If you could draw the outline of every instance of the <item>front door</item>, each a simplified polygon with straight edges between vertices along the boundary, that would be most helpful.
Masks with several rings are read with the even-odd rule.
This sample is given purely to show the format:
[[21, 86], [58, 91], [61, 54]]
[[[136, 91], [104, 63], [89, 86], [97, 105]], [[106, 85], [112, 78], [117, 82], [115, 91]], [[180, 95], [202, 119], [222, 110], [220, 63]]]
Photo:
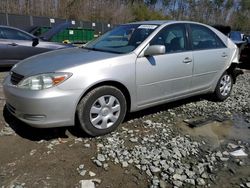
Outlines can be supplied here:
[[149, 45], [164, 45], [166, 49], [166, 53], [162, 55], [156, 55], [148, 57], [138, 57], [136, 64], [136, 73], [137, 95], [138, 106], [144, 106], [153, 103], [180, 96], [188, 93], [191, 82], [193, 65], [192, 52], [187, 50], [187, 46], [186, 29], [184, 24], [174, 24], [165, 27], [152, 39]]

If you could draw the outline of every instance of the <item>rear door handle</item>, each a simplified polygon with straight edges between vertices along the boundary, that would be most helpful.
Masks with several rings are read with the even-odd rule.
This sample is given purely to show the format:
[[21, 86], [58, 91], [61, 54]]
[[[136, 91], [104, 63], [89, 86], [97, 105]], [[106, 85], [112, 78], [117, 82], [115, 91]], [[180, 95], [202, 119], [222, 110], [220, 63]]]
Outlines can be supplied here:
[[188, 57], [186, 57], [183, 61], [183, 63], [188, 63], [192, 62], [192, 59]]
[[227, 57], [228, 56], [224, 51], [221, 56], [223, 57]]
[[13, 43], [11, 43], [7, 45], [11, 46], [17, 46], [19, 44]]

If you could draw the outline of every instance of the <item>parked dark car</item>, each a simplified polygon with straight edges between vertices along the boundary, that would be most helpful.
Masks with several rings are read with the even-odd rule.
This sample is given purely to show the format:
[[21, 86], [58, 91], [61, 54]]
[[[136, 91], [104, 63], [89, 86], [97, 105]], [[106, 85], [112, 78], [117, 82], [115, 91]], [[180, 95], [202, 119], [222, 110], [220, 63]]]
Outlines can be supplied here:
[[241, 62], [245, 64], [249, 64], [247, 65], [250, 66], [250, 36], [245, 36], [246, 42], [247, 40], [245, 47], [244, 45], [244, 49], [242, 49], [240, 59]]
[[12, 66], [21, 60], [22, 60], [31, 56], [49, 51], [59, 49], [71, 47], [73, 47], [73, 45], [69, 45], [58, 43], [45, 41], [31, 34], [17, 28], [6, 26], [0, 25], [0, 67], [10, 67]]

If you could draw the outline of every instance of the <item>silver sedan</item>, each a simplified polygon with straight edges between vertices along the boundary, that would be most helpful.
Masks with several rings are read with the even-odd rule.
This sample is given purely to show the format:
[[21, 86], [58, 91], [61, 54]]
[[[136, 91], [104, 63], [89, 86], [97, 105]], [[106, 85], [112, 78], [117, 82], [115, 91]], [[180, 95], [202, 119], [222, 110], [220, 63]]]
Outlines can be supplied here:
[[4, 82], [4, 88], [7, 108], [14, 116], [32, 126], [43, 128], [75, 125], [78, 117], [80, 127], [86, 132], [93, 136], [102, 135], [113, 131], [123, 120], [127, 112], [136, 111], [171, 101], [206, 93], [211, 93], [218, 100], [225, 100], [230, 94], [235, 78], [234, 70], [238, 62], [238, 49], [230, 39], [212, 27], [199, 23], [183, 21], [149, 21], [126, 24], [120, 26], [89, 43], [83, 48], [65, 49], [46, 53], [26, 59], [14, 66]]

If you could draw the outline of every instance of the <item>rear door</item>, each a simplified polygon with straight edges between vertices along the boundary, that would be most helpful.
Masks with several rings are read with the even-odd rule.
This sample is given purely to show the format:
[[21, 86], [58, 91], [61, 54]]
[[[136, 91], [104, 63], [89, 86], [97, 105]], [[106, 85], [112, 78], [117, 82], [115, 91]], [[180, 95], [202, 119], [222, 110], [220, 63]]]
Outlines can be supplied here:
[[156, 55], [148, 57], [138, 57], [136, 64], [136, 73], [137, 95], [137, 99], [139, 106], [147, 105], [148, 103], [152, 103], [171, 98], [180, 96], [188, 93], [190, 87], [192, 75], [193, 62], [192, 61], [192, 52], [188, 50], [186, 31], [185, 24], [174, 24], [165, 27], [153, 38], [149, 45], [164, 45], [166, 49], [166, 53], [162, 55]]
[[216, 76], [221, 73], [226, 64], [228, 60], [229, 50], [225, 45], [213, 31], [206, 27], [201, 25], [195, 24], [190, 24], [189, 37], [190, 35], [191, 44], [193, 51], [193, 61], [194, 65], [192, 82], [191, 89], [194, 91], [198, 91], [209, 88], [215, 80]]

